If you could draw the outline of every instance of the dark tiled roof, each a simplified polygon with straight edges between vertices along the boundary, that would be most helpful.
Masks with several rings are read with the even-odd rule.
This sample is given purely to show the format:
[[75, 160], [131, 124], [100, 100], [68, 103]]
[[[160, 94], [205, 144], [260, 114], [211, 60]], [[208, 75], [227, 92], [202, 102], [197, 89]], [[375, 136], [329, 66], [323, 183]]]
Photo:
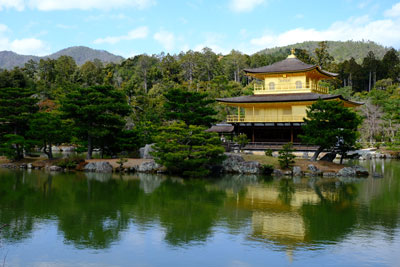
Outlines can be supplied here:
[[224, 133], [228, 133], [233, 131], [234, 130], [234, 126], [229, 124], [226, 124], [222, 125], [215, 125], [205, 131], [207, 132], [211, 132]]
[[245, 69], [243, 70], [247, 73], [271, 73], [294, 72], [298, 72], [302, 71], [311, 70], [315, 68], [322, 73], [329, 76], [337, 76], [337, 74], [335, 73], [331, 73], [323, 70], [319, 67], [320, 66], [307, 64], [303, 62], [296, 58], [287, 58], [287, 59], [277, 62], [267, 66], [257, 68], [249, 69]]
[[257, 95], [241, 96], [237, 97], [227, 98], [217, 98], [216, 101], [224, 103], [263, 103], [286, 102], [292, 102], [311, 101], [315, 101], [319, 99], [326, 100], [339, 98], [339, 99], [358, 105], [363, 103], [354, 102], [347, 100], [340, 95], [321, 94], [313, 93], [294, 93], [292, 94], [279, 94]]

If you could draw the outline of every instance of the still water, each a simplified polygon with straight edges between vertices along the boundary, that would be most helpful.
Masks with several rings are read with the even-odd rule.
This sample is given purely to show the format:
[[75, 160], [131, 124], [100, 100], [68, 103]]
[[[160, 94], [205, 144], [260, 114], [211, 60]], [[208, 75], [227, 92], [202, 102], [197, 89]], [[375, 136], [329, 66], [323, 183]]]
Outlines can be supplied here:
[[8, 266], [339, 266], [400, 266], [400, 161], [369, 161], [362, 164], [371, 170], [383, 174], [384, 178], [350, 179], [297, 179], [291, 180], [252, 176], [229, 176], [219, 179], [184, 180], [177, 177], [143, 174], [127, 176], [101, 174], [69, 173], [56, 174], [39, 171], [11, 171], [0, 168], [0, 265]]

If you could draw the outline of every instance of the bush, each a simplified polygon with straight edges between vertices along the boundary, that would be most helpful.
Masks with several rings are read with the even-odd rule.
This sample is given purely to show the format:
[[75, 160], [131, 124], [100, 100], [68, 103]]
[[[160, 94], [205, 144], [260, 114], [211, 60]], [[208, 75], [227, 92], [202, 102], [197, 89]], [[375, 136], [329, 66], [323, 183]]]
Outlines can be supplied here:
[[270, 175], [272, 174], [274, 170], [274, 166], [269, 164], [263, 164], [261, 167], [261, 173], [266, 175]]
[[270, 157], [273, 156], [273, 150], [272, 149], [268, 149], [266, 150], [265, 151], [265, 155]]
[[85, 161], [83, 156], [77, 155], [73, 155], [75, 156], [69, 156], [66, 158], [60, 159], [54, 164], [57, 166], [68, 169], [75, 169], [78, 164]]
[[239, 146], [239, 150], [241, 151], [243, 147], [244, 147], [248, 144], [249, 140], [246, 134], [239, 134], [239, 135], [234, 137], [234, 142], [236, 142]]
[[290, 142], [283, 146], [282, 150], [279, 151], [278, 161], [282, 169], [290, 168], [291, 166], [295, 161], [294, 162], [295, 155], [293, 155], [293, 144]]

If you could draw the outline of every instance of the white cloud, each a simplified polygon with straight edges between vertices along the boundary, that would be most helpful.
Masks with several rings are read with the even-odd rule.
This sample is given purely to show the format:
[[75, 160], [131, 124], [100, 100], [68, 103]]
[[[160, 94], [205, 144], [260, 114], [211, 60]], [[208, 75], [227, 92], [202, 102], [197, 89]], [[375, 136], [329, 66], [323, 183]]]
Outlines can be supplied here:
[[243, 12], [247, 12], [251, 11], [256, 7], [261, 4], [265, 3], [265, 0], [232, 0], [230, 4], [230, 8], [235, 12], [239, 12], [237, 13]]
[[305, 41], [317, 41], [326, 40], [339, 41], [352, 40], [356, 41], [363, 40], [371, 40], [387, 46], [400, 47], [400, 18], [392, 19], [386, 19], [371, 21], [368, 16], [362, 16], [364, 17], [352, 18], [346, 21], [340, 21], [333, 23], [328, 29], [319, 30], [312, 28], [296, 28], [279, 34], [275, 34], [268, 32], [260, 37], [251, 39], [249, 43], [253, 46], [248, 48], [249, 52], [253, 53], [261, 49], [292, 44]]
[[125, 35], [121, 36], [111, 36], [103, 38], [99, 38], [94, 41], [95, 44], [100, 44], [104, 43], [115, 44], [121, 41], [126, 40], [143, 39], [147, 37], [149, 32], [147, 27], [146, 26], [142, 26], [132, 30]]
[[399, 17], [400, 15], [400, 2], [392, 6], [392, 8], [386, 11], [385, 12], [385, 16], [390, 17]]
[[175, 37], [173, 33], [167, 31], [161, 30], [153, 35], [154, 40], [155, 40], [161, 44], [167, 51], [172, 51], [175, 46]]
[[7, 26], [8, 25], [0, 24], [0, 33], [1, 33], [5, 32], [9, 30]]
[[24, 0], [0, 0], [0, 11], [4, 9], [8, 9], [13, 8], [19, 11], [21, 11], [23, 10], [25, 5]]
[[41, 40], [34, 38], [14, 39], [16, 40], [10, 41], [8, 38], [0, 36], [0, 51], [7, 50], [8, 50], [24, 55], [34, 55], [41, 56], [45, 55], [49, 53], [49, 47]]
[[139, 9], [143, 9], [151, 6], [155, 4], [155, 0], [92, 0], [68, 0], [64, 1], [56, 0], [0, 0], [0, 10], [7, 8], [13, 8], [21, 11], [28, 7], [32, 9], [35, 9], [43, 11], [62, 10], [81, 9], [79, 10], [102, 9], [115, 9], [122, 8], [131, 7]]

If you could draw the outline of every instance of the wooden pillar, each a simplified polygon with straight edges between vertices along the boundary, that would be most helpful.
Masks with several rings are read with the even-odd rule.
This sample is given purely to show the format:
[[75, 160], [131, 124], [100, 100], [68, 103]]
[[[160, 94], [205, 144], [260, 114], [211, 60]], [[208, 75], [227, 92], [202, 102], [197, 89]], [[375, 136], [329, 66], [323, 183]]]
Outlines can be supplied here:
[[294, 137], [293, 126], [291, 122], [290, 126], [291, 124], [290, 128], [291, 132], [291, 141], [289, 141], [293, 143]]
[[240, 107], [238, 107], [238, 122], [240, 122]]
[[254, 143], [255, 142], [255, 138], [254, 127], [254, 123], [252, 123], [252, 142]]

